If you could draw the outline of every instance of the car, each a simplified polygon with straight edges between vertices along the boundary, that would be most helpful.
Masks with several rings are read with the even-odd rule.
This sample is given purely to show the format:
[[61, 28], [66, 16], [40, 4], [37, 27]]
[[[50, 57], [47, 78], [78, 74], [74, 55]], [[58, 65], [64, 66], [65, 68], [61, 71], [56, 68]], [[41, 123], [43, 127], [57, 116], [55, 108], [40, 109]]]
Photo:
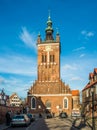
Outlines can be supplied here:
[[81, 114], [78, 112], [74, 112], [73, 114], [72, 112], [72, 117], [81, 117]]
[[12, 127], [17, 126], [28, 126], [30, 124], [30, 120], [26, 114], [17, 114], [19, 115], [14, 115], [11, 121], [11, 125]]
[[31, 122], [35, 121], [35, 116], [33, 114], [29, 113], [27, 113], [27, 115], [29, 118]]
[[47, 118], [52, 118], [52, 114], [51, 113], [47, 113]]
[[59, 115], [60, 118], [67, 118], [68, 117], [66, 112], [61, 112]]

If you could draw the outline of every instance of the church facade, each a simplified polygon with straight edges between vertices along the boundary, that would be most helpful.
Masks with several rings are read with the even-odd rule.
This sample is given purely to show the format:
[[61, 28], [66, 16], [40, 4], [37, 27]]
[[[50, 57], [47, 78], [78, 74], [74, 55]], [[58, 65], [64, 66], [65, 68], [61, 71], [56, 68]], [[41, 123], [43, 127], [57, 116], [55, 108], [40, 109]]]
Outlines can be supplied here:
[[[73, 110], [77, 110], [79, 109], [78, 104], [79, 106], [79, 91], [77, 90], [75, 95], [75, 90], [71, 90], [69, 86], [70, 85], [65, 85], [65, 83], [61, 80], [60, 75], [60, 51], [61, 47], [60, 42], [60, 36], [58, 32], [56, 34], [56, 38], [53, 37], [53, 33], [54, 31], [52, 27], [52, 21], [50, 17], [49, 15], [47, 22], [47, 26], [45, 30], [45, 39], [43, 42], [39, 33], [37, 40], [37, 54], [38, 52], [37, 59], [37, 79], [33, 85], [31, 87], [28, 92], [27, 97], [27, 102], [29, 109], [30, 112], [35, 113], [44, 113], [49, 112], [54, 113], [57, 115], [61, 112], [63, 111], [67, 113], [69, 115], [71, 115]], [[75, 102], [72, 100], [76, 99], [76, 101]], [[75, 105], [73, 104], [74, 102], [75, 104]], [[74, 107], [75, 106], [77, 107]]]

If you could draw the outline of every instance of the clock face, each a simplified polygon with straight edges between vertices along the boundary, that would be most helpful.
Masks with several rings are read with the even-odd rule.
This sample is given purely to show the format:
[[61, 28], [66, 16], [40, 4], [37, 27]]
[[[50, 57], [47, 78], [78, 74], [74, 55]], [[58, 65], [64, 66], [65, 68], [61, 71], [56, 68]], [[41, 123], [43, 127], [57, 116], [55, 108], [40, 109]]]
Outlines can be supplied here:
[[51, 50], [51, 46], [45, 46], [46, 51], [50, 51]]

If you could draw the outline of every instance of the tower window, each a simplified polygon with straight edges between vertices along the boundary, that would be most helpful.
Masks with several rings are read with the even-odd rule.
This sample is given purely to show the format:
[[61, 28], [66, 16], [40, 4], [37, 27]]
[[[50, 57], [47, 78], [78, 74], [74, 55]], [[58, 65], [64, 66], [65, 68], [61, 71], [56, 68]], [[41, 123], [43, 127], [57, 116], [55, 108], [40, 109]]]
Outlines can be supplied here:
[[42, 63], [47, 61], [47, 56], [46, 55], [42, 55]]
[[54, 62], [55, 60], [55, 59], [54, 55], [50, 55], [50, 62]]

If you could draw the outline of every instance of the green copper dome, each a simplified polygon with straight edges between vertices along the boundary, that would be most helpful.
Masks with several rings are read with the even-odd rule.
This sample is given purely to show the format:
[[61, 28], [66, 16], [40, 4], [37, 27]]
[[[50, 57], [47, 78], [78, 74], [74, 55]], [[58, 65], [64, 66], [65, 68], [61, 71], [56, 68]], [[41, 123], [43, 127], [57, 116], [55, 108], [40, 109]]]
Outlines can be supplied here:
[[47, 24], [47, 28], [45, 30], [46, 32], [50, 32], [49, 31], [53, 32], [52, 23], [50, 16], [48, 18]]
[[47, 22], [47, 26], [45, 30], [46, 34], [46, 40], [54, 40], [53, 35], [53, 33], [52, 22], [50, 16], [49, 14]]

